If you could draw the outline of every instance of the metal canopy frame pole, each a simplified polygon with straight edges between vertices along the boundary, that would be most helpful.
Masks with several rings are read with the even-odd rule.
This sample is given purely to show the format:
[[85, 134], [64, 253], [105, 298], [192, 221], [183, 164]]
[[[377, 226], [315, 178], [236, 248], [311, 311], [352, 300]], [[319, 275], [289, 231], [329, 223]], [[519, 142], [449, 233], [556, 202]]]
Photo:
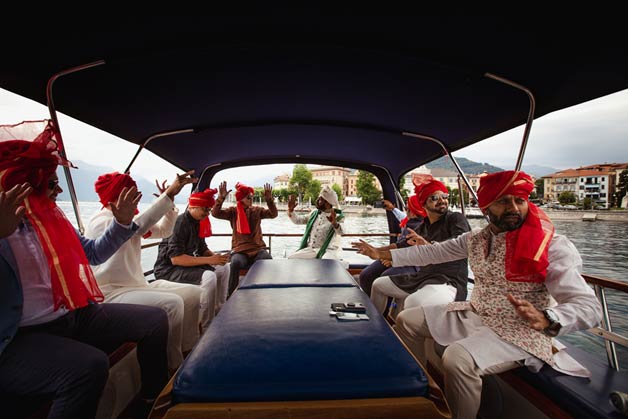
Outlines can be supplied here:
[[165, 131], [160, 133], [154, 134], [149, 137], [141, 144], [127, 167], [124, 172], [125, 174], [129, 174], [131, 167], [136, 160], [142, 150], [153, 140], [157, 138], [181, 134], [186, 133], [194, 133], [195, 131], [192, 127], [187, 129], [183, 129], [170, 131]]
[[[56, 109], [54, 104], [53, 93], [53, 86], [55, 81], [61, 77], [87, 69], [105, 64], [105, 60], [101, 60], [71, 68], [55, 74], [48, 81], [46, 90], [47, 98], [47, 104], [51, 118], [55, 127], [60, 146], [60, 153], [63, 158], [67, 159], [67, 156], [63, 142], [60, 125], [58, 121]], [[69, 167], [64, 166], [63, 168], [72, 204], [80, 233], [84, 233], [84, 226], [80, 214], [76, 192]]]
[[518, 172], [521, 168], [531, 129], [534, 117], [536, 101], [533, 94], [528, 88], [505, 78], [501, 77], [491, 73], [485, 73], [485, 77], [495, 80], [525, 92], [529, 100], [529, 110], [525, 128], [515, 168]]

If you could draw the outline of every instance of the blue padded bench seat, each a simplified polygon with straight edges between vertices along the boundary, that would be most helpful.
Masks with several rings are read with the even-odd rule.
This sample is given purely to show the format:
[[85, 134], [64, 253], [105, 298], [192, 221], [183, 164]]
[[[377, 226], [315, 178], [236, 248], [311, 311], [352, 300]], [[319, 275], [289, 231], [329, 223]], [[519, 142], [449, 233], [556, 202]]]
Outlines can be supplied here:
[[608, 364], [589, 353], [563, 341], [567, 347], [566, 351], [581, 364], [588, 368], [591, 373], [591, 379], [566, 375], [559, 372], [546, 365], [536, 374], [531, 372], [526, 368], [518, 368], [510, 372], [542, 393], [562, 409], [577, 418], [626, 418], [616, 411], [609, 400], [610, 393], [614, 391], [628, 392], [628, 371], [616, 371], [611, 369]]
[[[366, 295], [357, 287], [289, 287], [273, 288], [240, 289], [235, 292], [197, 344], [180, 369], [173, 383], [172, 399], [174, 403], [266, 402], [414, 397], [427, 395], [428, 381], [422, 370], [396, 337], [382, 316], [378, 314]], [[331, 302], [364, 302], [370, 321], [340, 321], [329, 315]]]
[[257, 288], [290, 287], [358, 287], [356, 282], [339, 261], [331, 259], [277, 259], [275, 260], [260, 260], [254, 263], [247, 273], [246, 277], [242, 279], [239, 289]]

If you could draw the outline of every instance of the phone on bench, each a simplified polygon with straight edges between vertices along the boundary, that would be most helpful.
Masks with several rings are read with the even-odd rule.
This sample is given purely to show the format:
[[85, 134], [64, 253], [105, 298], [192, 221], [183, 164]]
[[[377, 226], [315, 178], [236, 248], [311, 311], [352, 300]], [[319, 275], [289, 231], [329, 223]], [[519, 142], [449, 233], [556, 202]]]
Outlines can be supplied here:
[[366, 308], [363, 303], [357, 302], [349, 302], [345, 303], [331, 303], [331, 309], [336, 312], [341, 312], [362, 313], [366, 313]]

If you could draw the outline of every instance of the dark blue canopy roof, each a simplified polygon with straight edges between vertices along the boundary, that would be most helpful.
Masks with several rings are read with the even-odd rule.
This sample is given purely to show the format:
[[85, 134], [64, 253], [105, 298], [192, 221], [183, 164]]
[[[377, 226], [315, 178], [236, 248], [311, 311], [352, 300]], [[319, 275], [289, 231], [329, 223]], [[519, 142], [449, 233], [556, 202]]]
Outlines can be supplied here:
[[55, 105], [62, 112], [138, 145], [157, 133], [191, 128], [193, 132], [153, 139], [146, 148], [181, 168], [202, 171], [209, 166], [202, 183], [207, 183], [216, 171], [240, 165], [285, 162], [314, 162], [369, 169], [381, 178], [397, 179], [410, 169], [444, 155], [438, 144], [399, 135], [406, 130], [439, 138], [451, 152], [524, 123], [530, 106], [525, 93], [485, 77], [488, 71], [528, 87], [538, 100], [535, 117], [628, 88], [628, 56], [621, 27], [607, 18], [595, 31], [582, 31], [594, 18], [558, 22], [553, 19], [529, 21], [499, 17], [443, 17], [418, 16], [271, 18], [233, 17], [176, 17], [118, 21], [60, 24], [44, 33], [48, 47], [13, 42], [17, 35], [6, 26], [1, 29], [3, 39], [11, 39], [0, 67], [0, 87], [44, 103], [46, 82], [54, 73], [104, 58], [106, 64], [60, 78], [54, 85]]

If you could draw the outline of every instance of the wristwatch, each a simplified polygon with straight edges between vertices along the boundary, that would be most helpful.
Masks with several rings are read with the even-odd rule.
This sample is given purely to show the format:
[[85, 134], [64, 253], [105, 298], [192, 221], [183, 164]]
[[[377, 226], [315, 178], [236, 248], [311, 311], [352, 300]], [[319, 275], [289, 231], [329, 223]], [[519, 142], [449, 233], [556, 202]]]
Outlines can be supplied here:
[[542, 311], [544, 315], [549, 322], [548, 327], [543, 330], [543, 333], [551, 337], [557, 336], [562, 326], [560, 322], [558, 317], [554, 311], [550, 309], [546, 309]]

